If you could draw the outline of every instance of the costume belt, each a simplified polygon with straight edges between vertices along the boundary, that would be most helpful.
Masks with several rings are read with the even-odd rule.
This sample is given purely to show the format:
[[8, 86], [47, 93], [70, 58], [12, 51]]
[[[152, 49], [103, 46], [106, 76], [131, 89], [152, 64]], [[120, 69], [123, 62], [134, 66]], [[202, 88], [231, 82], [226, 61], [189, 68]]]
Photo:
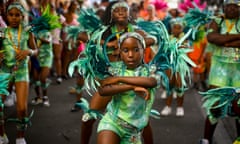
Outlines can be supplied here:
[[142, 131], [142, 130], [139, 129], [131, 124], [127, 122], [121, 118], [117, 116], [115, 116], [111, 113], [110, 112], [110, 116], [114, 118], [113, 119], [118, 125], [126, 130], [127, 130], [134, 133], [138, 133]]

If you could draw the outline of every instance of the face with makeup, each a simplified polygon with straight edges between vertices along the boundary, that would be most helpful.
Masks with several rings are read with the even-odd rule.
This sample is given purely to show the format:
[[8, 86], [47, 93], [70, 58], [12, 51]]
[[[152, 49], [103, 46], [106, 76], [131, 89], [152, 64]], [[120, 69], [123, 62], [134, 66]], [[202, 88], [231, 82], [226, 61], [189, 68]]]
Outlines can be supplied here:
[[9, 27], [16, 28], [18, 27], [21, 22], [23, 18], [22, 12], [18, 9], [14, 7], [10, 9], [7, 11], [7, 19]]
[[133, 37], [128, 37], [124, 39], [120, 45], [120, 56], [122, 61], [124, 62], [128, 69], [134, 69], [138, 67], [138, 66], [142, 64], [143, 60], [144, 50], [143, 46], [139, 40]]

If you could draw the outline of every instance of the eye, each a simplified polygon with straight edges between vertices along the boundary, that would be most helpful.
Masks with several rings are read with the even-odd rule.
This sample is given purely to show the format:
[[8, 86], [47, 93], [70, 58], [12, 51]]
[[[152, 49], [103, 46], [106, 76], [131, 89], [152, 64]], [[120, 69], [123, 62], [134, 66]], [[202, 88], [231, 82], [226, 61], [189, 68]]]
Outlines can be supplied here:
[[140, 50], [141, 49], [137, 47], [135, 48], [134, 49], [135, 52], [139, 52]]
[[123, 53], [127, 53], [128, 51], [128, 49], [127, 48], [123, 48], [122, 51]]
[[20, 14], [17, 14], [14, 16], [19, 17], [20, 17]]
[[117, 13], [121, 10], [119, 8], [115, 8], [113, 11], [115, 13]]

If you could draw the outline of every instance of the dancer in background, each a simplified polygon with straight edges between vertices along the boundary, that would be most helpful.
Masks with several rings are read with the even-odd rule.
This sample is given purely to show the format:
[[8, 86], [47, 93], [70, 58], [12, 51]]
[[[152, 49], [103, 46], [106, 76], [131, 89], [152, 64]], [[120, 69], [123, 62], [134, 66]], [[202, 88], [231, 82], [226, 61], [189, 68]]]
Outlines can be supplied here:
[[[240, 87], [240, 52], [239, 54], [240, 41], [239, 26], [240, 28], [239, 15], [239, 8], [236, 2], [229, 0], [225, 0], [223, 9], [224, 17], [218, 17], [210, 23], [210, 31], [207, 36], [208, 42], [215, 45], [215, 47], [212, 47], [212, 54], [210, 71], [209, 76], [209, 81], [210, 89], [216, 88], [231, 87]], [[211, 109], [211, 115], [206, 116], [204, 134], [204, 139], [201, 140], [201, 144], [212, 144], [213, 140], [214, 132], [218, 123], [219, 113], [219, 109], [215, 109]], [[236, 125], [238, 132], [237, 136], [240, 136], [240, 124], [238, 119], [236, 119]], [[231, 105], [230, 109], [237, 108], [236, 104]]]

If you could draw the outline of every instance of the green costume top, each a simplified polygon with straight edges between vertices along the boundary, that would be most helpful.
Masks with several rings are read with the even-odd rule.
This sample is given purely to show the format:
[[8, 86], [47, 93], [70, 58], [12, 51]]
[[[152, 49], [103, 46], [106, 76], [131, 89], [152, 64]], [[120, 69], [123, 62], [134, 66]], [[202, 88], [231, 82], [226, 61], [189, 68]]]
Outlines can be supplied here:
[[[220, 61], [228, 63], [240, 63], [240, 52], [239, 48], [231, 48], [227, 47], [215, 46], [217, 47], [213, 49], [213, 57]], [[220, 28], [220, 33], [223, 34], [229, 33], [230, 34], [235, 34], [239, 33], [238, 29], [240, 28], [240, 20], [229, 20], [231, 19], [225, 20], [220, 19], [222, 18], [218, 18], [214, 20], [217, 22], [215, 23], [219, 24]]]
[[[131, 90], [131, 91], [126, 92], [113, 96], [112, 100], [109, 104], [107, 109], [114, 117], [118, 117], [122, 119], [140, 130], [144, 128], [147, 124], [149, 119], [150, 111], [151, 110], [154, 99], [154, 89], [150, 89], [150, 99], [146, 101], [141, 96], [137, 96], [135, 92]], [[121, 62], [115, 62], [116, 66], [112, 66], [114, 68], [109, 70], [116, 76], [139, 76], [148, 77], [150, 76], [150, 72], [148, 67], [144, 65], [141, 66], [133, 70], [126, 69], [126, 66]]]
[[28, 61], [28, 59], [25, 59], [21, 61], [17, 62], [16, 57], [15, 59], [17, 49], [24, 50], [30, 49], [29, 48], [28, 46], [29, 32], [26, 31], [22, 29], [20, 34], [18, 34], [19, 29], [17, 28], [8, 28], [10, 27], [6, 28], [4, 32], [5, 38], [3, 39], [3, 43], [4, 59], [3, 63], [10, 69], [14, 66], [18, 64], [18, 67], [22, 67], [23, 65], [27, 65]]

